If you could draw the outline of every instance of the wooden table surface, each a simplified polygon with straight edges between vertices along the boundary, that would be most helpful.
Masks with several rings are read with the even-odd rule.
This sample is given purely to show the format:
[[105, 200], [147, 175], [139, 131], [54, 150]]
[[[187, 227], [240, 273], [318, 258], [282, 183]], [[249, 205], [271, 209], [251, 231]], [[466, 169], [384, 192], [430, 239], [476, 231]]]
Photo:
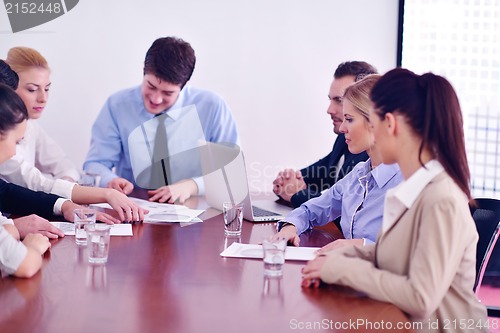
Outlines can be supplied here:
[[[51, 250], [45, 254], [42, 270], [31, 279], [4, 278], [0, 280], [0, 333], [45, 332], [67, 333], [76, 332], [114, 333], [165, 332], [321, 332], [325, 331], [368, 332], [369, 325], [389, 328], [407, 322], [405, 315], [393, 305], [372, 300], [345, 289], [331, 286], [318, 289], [304, 289], [300, 287], [302, 262], [285, 262], [283, 278], [264, 279], [262, 260], [253, 259], [221, 258], [220, 253], [235, 240], [245, 243], [256, 243], [274, 233], [275, 223], [252, 223], [244, 221], [241, 239], [225, 238], [223, 230], [223, 221], [220, 212], [210, 209], [202, 215], [204, 222], [185, 226], [178, 223], [150, 224], [133, 224], [133, 237], [112, 236], [108, 263], [102, 266], [87, 264], [86, 249], [75, 245], [74, 235], [53, 241]], [[301, 236], [301, 246], [321, 246], [336, 238], [321, 228]], [[200, 206], [195, 199], [190, 206]], [[378, 329], [377, 332], [390, 331]], [[403, 332], [411, 330], [392, 330]]]

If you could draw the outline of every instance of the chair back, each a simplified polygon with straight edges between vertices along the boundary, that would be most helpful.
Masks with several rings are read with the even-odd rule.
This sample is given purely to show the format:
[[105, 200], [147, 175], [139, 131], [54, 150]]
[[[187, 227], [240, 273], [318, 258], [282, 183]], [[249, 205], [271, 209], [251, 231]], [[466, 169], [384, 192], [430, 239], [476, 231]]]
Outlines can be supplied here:
[[500, 200], [488, 198], [479, 198], [474, 200], [475, 202], [475, 207], [471, 203], [470, 208], [472, 216], [475, 222], [479, 237], [477, 245], [476, 262], [476, 278], [474, 288], [477, 294], [480, 286], [490, 258], [500, 233]]

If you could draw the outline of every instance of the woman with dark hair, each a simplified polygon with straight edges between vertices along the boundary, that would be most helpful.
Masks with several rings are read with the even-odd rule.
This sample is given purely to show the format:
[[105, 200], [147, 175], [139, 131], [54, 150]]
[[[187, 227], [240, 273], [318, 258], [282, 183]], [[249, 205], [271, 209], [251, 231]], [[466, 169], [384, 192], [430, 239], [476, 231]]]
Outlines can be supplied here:
[[[5, 217], [0, 213], [0, 270], [2, 274], [11, 274], [22, 277], [29, 277], [35, 274], [41, 266], [41, 256], [50, 246], [48, 238], [38, 233], [30, 233], [25, 236], [23, 242], [19, 242], [20, 235], [12, 220]], [[42, 192], [35, 192], [14, 184], [0, 180], [0, 212], [4, 212], [20, 215], [36, 214], [47, 218], [56, 215], [63, 215], [66, 220], [73, 221], [73, 210], [81, 207], [68, 200], [63, 199], [55, 195]], [[28, 112], [21, 98], [9, 87], [0, 83], [0, 164], [12, 157], [16, 152], [16, 145], [23, 137], [27, 126]], [[111, 216], [98, 211], [98, 219], [112, 223]]]
[[[11, 220], [6, 218], [0, 214], [0, 270], [2, 274], [13, 274], [20, 277], [30, 277], [36, 273], [41, 266], [42, 260], [41, 256], [50, 246], [48, 238], [39, 234], [30, 234], [26, 236], [23, 242], [19, 242], [19, 233]], [[22, 138], [26, 125], [26, 120], [28, 115], [24, 104], [17, 94], [8, 87], [0, 83], [0, 162], [15, 154], [16, 142]], [[0, 183], [1, 189], [9, 185], [6, 183]], [[0, 194], [2, 199], [5, 197]]]
[[405, 181], [397, 187], [387, 192], [385, 201], [382, 228], [374, 246], [340, 248], [310, 261], [303, 270], [303, 286], [318, 286], [320, 278], [323, 282], [349, 286], [365, 293], [374, 299], [395, 304], [415, 321], [421, 321], [423, 331], [427, 331], [480, 332], [488, 332], [486, 310], [478, 301], [473, 291], [475, 276], [475, 258], [478, 235], [467, 204], [471, 198], [469, 187], [469, 170], [466, 156], [461, 109], [455, 91], [447, 80], [440, 76], [429, 73], [419, 76], [405, 69], [397, 68], [384, 75], [372, 89], [371, 96], [373, 107], [370, 116], [370, 121], [383, 163], [398, 163]]
[[16, 90], [18, 86], [19, 82], [19, 78], [17, 74], [10, 67], [5, 61], [0, 59], [0, 82], [5, 84], [14, 90]]

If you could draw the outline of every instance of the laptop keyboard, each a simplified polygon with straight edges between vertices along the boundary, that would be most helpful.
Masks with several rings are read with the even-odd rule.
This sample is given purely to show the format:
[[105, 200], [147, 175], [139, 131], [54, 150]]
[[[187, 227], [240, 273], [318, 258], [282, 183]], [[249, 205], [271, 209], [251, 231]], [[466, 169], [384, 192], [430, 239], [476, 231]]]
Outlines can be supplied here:
[[254, 217], [258, 217], [273, 216], [277, 216], [281, 215], [271, 211], [270, 211], [254, 206], [252, 206], [253, 213]]

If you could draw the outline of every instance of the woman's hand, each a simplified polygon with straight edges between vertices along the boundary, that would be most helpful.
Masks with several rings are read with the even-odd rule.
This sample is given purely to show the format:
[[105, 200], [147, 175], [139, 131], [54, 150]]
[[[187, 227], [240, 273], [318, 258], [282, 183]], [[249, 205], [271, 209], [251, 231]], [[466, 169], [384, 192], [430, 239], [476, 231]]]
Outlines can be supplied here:
[[[61, 210], [64, 217], [67, 221], [74, 222], [74, 210], [77, 209], [82, 209], [86, 207], [84, 207], [76, 204], [71, 201], [68, 200], [63, 203]], [[96, 211], [96, 220], [99, 221], [109, 224], [121, 223], [121, 221], [108, 214], [98, 211]]]
[[51, 243], [49, 241], [48, 237], [42, 235], [38, 233], [33, 234], [32, 233], [28, 234], [27, 234], [23, 241], [23, 244], [27, 247], [34, 249], [35, 251], [41, 255], [42, 255], [51, 247]]
[[327, 257], [325, 256], [319, 256], [314, 259], [308, 262], [306, 266], [302, 268], [302, 287], [308, 288], [309, 287], [314, 288], [318, 288], [321, 282], [320, 275], [321, 270], [326, 261]]
[[144, 220], [144, 214], [147, 214], [149, 211], [142, 208], [134, 202], [124, 194], [114, 189], [105, 189], [106, 193], [105, 196], [106, 200], [119, 215], [119, 219], [123, 222], [138, 222]]
[[284, 238], [295, 246], [299, 246], [300, 242], [300, 239], [297, 233], [297, 230], [295, 226], [291, 224], [290, 224], [283, 226], [281, 230], [273, 236], [273, 239], [282, 238]]
[[324, 246], [317, 251], [317, 254], [323, 254], [329, 251], [347, 246], [351, 246], [358, 245], [363, 246], [365, 240], [361, 239], [338, 239]]

